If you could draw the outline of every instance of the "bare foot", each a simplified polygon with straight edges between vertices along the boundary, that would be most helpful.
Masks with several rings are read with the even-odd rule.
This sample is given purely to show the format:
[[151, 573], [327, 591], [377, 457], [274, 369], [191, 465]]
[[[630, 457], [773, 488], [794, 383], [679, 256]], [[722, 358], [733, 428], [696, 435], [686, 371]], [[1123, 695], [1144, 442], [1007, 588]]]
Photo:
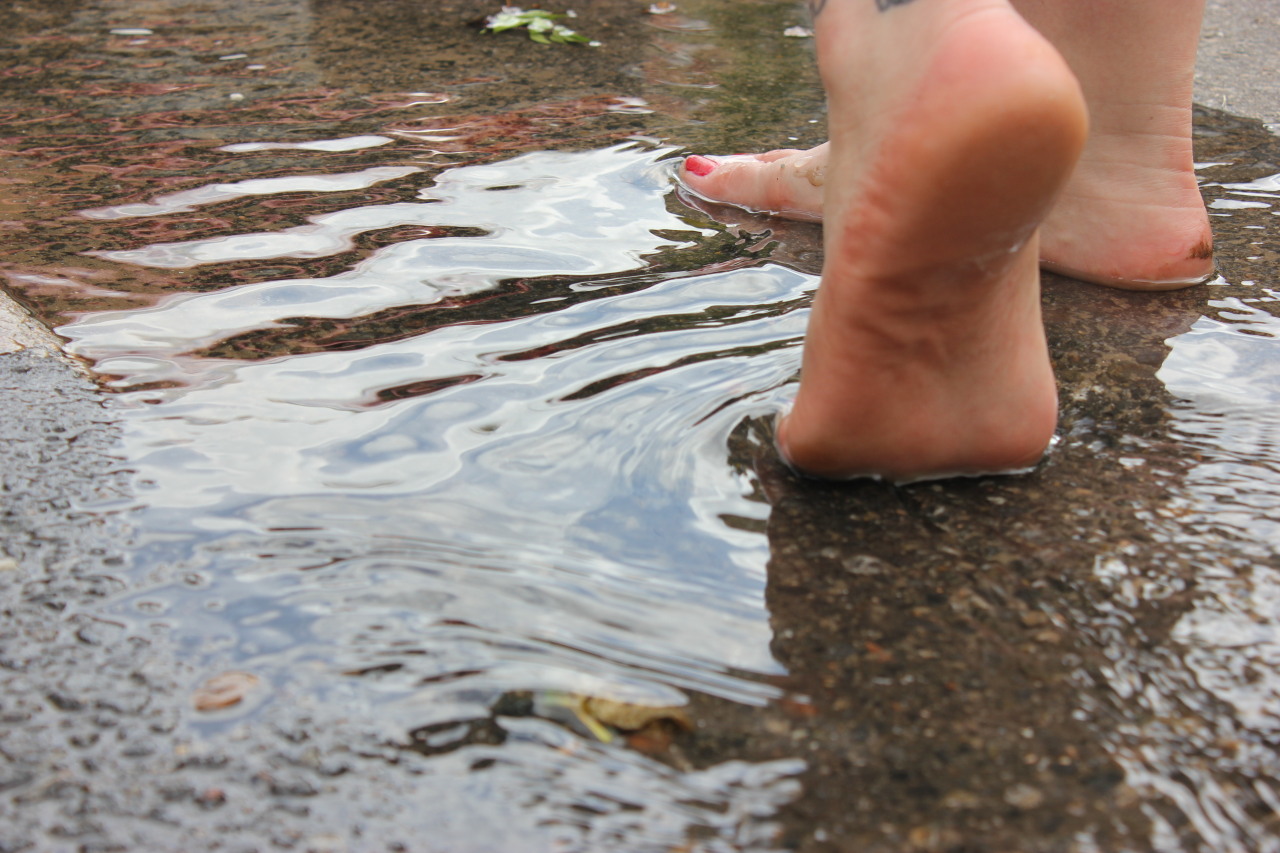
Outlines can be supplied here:
[[[1142, 0], [1103, 10], [1091, 8], [1104, 0], [1014, 0], [1020, 12], [1060, 49], [1079, 79], [1090, 109], [1091, 134], [1081, 158], [1041, 231], [1041, 263], [1045, 268], [1080, 279], [1127, 289], [1173, 289], [1201, 282], [1213, 273], [1212, 238], [1207, 214], [1196, 182], [1191, 143], [1191, 81], [1202, 0], [1173, 0], [1172, 5]], [[702, 197], [793, 219], [821, 220], [830, 146], [824, 144], [806, 151], [783, 149], [762, 154], [717, 158], [695, 158], [682, 176], [687, 186]]]
[[1089, 110], [1091, 133], [1077, 168], [1042, 230], [1041, 260], [1048, 269], [1098, 283], [1134, 289], [1161, 290], [1189, 286], [1213, 274], [1212, 238], [1208, 217], [1195, 179], [1192, 146], [1192, 86], [1204, 0], [1069, 0], [1013, 0], [1018, 10], [1060, 50], [1080, 82]]
[[830, 477], [880, 476], [900, 481], [938, 476], [1006, 471], [1035, 464], [1050, 440], [1056, 423], [1056, 393], [1040, 318], [1037, 228], [1069, 174], [1086, 137], [1086, 117], [1079, 88], [1061, 56], [1003, 0], [954, 0], [948, 3], [889, 4], [883, 13], [872, 3], [829, 3], [819, 22], [819, 59], [831, 105], [831, 139], [823, 179], [830, 190], [825, 199], [825, 267], [807, 333], [801, 382], [793, 409], [779, 427], [779, 445], [791, 462], [806, 472]]
[[763, 153], [710, 158], [695, 155], [687, 160], [684, 169], [684, 184], [699, 195], [713, 201], [724, 201], [746, 209], [806, 221], [821, 221], [829, 143], [808, 150], [780, 149]]

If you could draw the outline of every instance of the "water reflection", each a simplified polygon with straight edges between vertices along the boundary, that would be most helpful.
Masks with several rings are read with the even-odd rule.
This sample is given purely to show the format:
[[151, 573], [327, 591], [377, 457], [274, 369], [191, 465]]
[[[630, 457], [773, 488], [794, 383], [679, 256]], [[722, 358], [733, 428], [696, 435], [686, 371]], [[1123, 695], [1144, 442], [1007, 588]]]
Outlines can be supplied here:
[[[767, 507], [753, 498], [750, 477], [723, 464], [729, 434], [744, 418], [773, 410], [794, 372], [807, 295], [816, 280], [749, 249], [758, 242], [668, 201], [668, 152], [633, 146], [575, 153], [547, 152], [438, 172], [417, 201], [340, 208], [295, 227], [96, 252], [114, 263], [161, 268], [334, 255], [350, 251], [367, 232], [411, 226], [426, 232], [358, 252], [349, 268], [326, 278], [275, 280], [163, 298], [156, 306], [88, 315], [59, 329], [74, 350], [111, 375], [125, 419], [124, 448], [140, 485], [138, 566], [169, 567], [150, 588], [117, 605], [119, 613], [161, 625], [204, 667], [249, 670], [272, 685], [273, 695], [340, 695], [346, 711], [368, 714], [396, 742], [497, 764], [484, 772], [539, 776], [541, 785], [595, 784], [614, 762], [574, 757], [572, 774], [559, 778], [557, 750], [610, 750], [573, 726], [511, 711], [513, 697], [563, 692], [656, 707], [684, 705], [692, 692], [756, 706], [779, 695], [763, 676], [777, 675], [762, 598], [769, 547], [763, 531]], [[795, 761], [721, 766], [681, 774], [677, 786], [722, 785], [717, 802], [742, 832], [739, 798], [788, 799]], [[275, 179], [214, 187], [94, 212], [96, 216], [167, 217], [240, 188], [298, 193], [299, 183]], [[676, 772], [631, 757], [623, 803]], [[315, 342], [333, 331], [318, 321], [340, 321], [346, 341], [287, 350], [269, 336], [288, 328]], [[362, 340], [365, 323], [411, 307], [413, 321]], [[667, 795], [638, 826], [660, 832]], [[718, 823], [702, 813], [672, 824]], [[234, 340], [258, 342], [220, 358]], [[417, 180], [390, 170], [381, 180]], [[593, 819], [590, 838], [610, 823]]]
[[1189, 332], [1172, 340], [1172, 353], [1159, 372], [1169, 391], [1186, 402], [1174, 409], [1176, 431], [1200, 458], [1188, 479], [1186, 497], [1175, 510], [1183, 523], [1207, 534], [1228, 536], [1258, 559], [1267, 560], [1280, 548], [1280, 463], [1276, 453], [1280, 443], [1280, 319], [1266, 310], [1279, 301], [1275, 289], [1256, 286], [1257, 295], [1211, 300], [1209, 305], [1217, 314], [1200, 318]]
[[[774, 849], [776, 807], [797, 795], [794, 750], [741, 760], [731, 750], [708, 752], [694, 734], [642, 746], [634, 735], [607, 743], [554, 707], [558, 696], [601, 697], [645, 707], [686, 706], [703, 721], [725, 706], [757, 708], [779, 695], [764, 603], [767, 513], [746, 467], [724, 465], [727, 436], [744, 417], [771, 409], [791, 374], [812, 276], [792, 271], [785, 251], [768, 258], [765, 227], [745, 235], [669, 201], [667, 152], [632, 148], [556, 154], [678, 124], [707, 104], [636, 81], [656, 29], [631, 6], [598, 3], [591, 16], [612, 38], [606, 61], [587, 51], [534, 56], [526, 39], [488, 40], [466, 26], [468, 10], [328, 1], [253, 3], [231, 15], [163, 1], [150, 12], [111, 0], [40, 36], [79, 57], [34, 55], [14, 73], [43, 89], [19, 120], [39, 123], [38, 132], [6, 139], [38, 189], [26, 202], [40, 235], [5, 260], [8, 281], [98, 369], [126, 423], [122, 453], [135, 474], [137, 548], [119, 580], [134, 591], [102, 608], [123, 633], [177, 643], [194, 684], [224, 670], [249, 671], [262, 687], [252, 700], [197, 714], [176, 696], [172, 728], [193, 765], [221, 744], [262, 771], [226, 799], [269, 816], [218, 837], [248, 849], [268, 837], [327, 850], [333, 837], [416, 850], [424, 837], [454, 849]], [[683, 76], [705, 84], [708, 29], [667, 34], [698, 60]], [[108, 31], [144, 23], [154, 34], [134, 44]], [[326, 805], [305, 810], [321, 785]]]
[[[261, 196], [288, 193], [345, 192], [369, 187], [381, 181], [404, 177], [420, 170], [411, 166], [396, 167], [377, 167], [346, 174], [304, 175], [244, 180], [229, 184], [215, 184], [156, 198], [147, 204], [124, 204], [80, 211], [85, 218], [108, 220], [191, 212], [199, 207], [237, 199], [243, 196]], [[178, 266], [124, 256], [115, 259], [136, 261], [148, 266]], [[304, 143], [297, 145], [280, 145], [279, 148], [296, 148], [310, 150], [348, 150], [344, 148], [332, 149], [316, 148]], [[261, 150], [262, 143], [246, 143], [253, 150]]]

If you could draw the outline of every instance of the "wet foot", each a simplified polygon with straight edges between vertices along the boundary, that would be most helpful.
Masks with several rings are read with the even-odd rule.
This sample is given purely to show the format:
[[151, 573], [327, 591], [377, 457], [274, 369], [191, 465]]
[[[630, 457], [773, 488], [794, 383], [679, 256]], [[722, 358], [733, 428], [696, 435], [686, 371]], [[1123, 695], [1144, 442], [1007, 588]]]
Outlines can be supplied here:
[[[1166, 147], [1188, 147], [1185, 157], [1151, 157], [1138, 149], [1155, 147], [1161, 141], [1153, 138], [1107, 137], [1095, 134], [1041, 231], [1041, 262], [1045, 269], [1078, 279], [1125, 289], [1148, 290], [1176, 289], [1202, 282], [1214, 273], [1212, 238], [1207, 215], [1190, 160], [1190, 134], [1163, 139]], [[756, 155], [708, 158], [705, 176], [686, 172], [684, 182], [700, 196], [752, 210], [804, 221], [821, 221], [828, 143], [807, 150], [781, 149]]]
[[[1214, 272], [1213, 245], [1208, 216], [1191, 166], [1190, 137], [1143, 138], [1139, 147], [1127, 133], [1117, 137], [1095, 132], [1072, 176], [1041, 231], [1041, 261], [1044, 268], [1070, 277], [1123, 289], [1144, 290], [1178, 289], [1206, 281]], [[1187, 147], [1185, 156], [1135, 156], [1135, 148], [1155, 149], [1163, 143], [1170, 148]]]
[[[1043, 267], [1075, 278], [1127, 289], [1169, 290], [1203, 281], [1213, 273], [1212, 241], [1207, 214], [1195, 178], [1192, 155], [1190, 81], [1186, 69], [1192, 67], [1199, 12], [1180, 8], [1175, 15], [1161, 7], [1159, 25], [1188, 33], [1159, 39], [1164, 52], [1143, 62], [1132, 59], [1132, 45], [1115, 45], [1116, 58], [1108, 55], [1110, 32], [1092, 33], [1077, 22], [1088, 13], [1068, 8], [1069, 21], [1061, 22], [1035, 4], [1017, 3], [1057, 45], [1065, 43], [1066, 58], [1077, 73], [1089, 103], [1091, 132], [1083, 154], [1041, 230], [1041, 260]], [[704, 198], [802, 220], [822, 220], [824, 188], [828, 185], [829, 144], [806, 150], [783, 149], [762, 154], [696, 159], [697, 169], [684, 170], [685, 185]], [[1118, 88], [1113, 71], [1121, 66], [1145, 68], [1146, 76], [1129, 73]]]
[[[1007, 471], [1032, 465], [1041, 457], [1056, 425], [1056, 394], [1040, 317], [1037, 229], [1078, 157], [1087, 129], [1079, 87], [1060, 56], [1002, 0], [956, 0], [946, 4], [904, 4], [880, 13], [873, 4], [829, 4], [819, 25], [819, 59], [831, 103], [831, 140], [820, 181], [840, 189], [825, 196], [824, 273], [807, 332], [800, 388], [792, 410], [779, 426], [779, 449], [802, 471], [828, 477], [879, 476], [899, 481], [939, 476]], [[857, 81], [877, 79], [875, 89]]]
[[809, 150], [781, 149], [763, 153], [710, 158], [698, 156], [689, 158], [684, 167], [684, 179], [687, 186], [708, 200], [726, 202], [756, 212], [768, 213], [788, 218], [809, 221], [821, 221], [829, 144], [825, 143]]
[[1042, 229], [1041, 260], [1047, 268], [1094, 282], [1133, 289], [1174, 289], [1202, 281], [1213, 273], [1212, 240], [1208, 217], [1196, 182], [1192, 148], [1192, 92], [1203, 0], [1134, 0], [1118, 5], [1108, 0], [1074, 0], [1070, 3], [1014, 0], [1019, 12], [1057, 47], [1078, 78], [1089, 108], [1090, 136], [1076, 170]]

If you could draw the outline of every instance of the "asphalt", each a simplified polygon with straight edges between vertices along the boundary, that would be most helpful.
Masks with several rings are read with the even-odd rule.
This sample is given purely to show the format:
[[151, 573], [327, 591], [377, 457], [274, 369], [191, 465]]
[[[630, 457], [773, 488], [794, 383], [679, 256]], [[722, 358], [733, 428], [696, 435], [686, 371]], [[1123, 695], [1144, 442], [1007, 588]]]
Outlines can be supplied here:
[[1195, 94], [1196, 102], [1235, 115], [1255, 118], [1270, 126], [1280, 123], [1280, 57], [1276, 50], [1276, 34], [1280, 26], [1280, 3], [1275, 0], [1208, 0], [1198, 58]]
[[[1178, 528], [1188, 510], [1168, 497], [1203, 457], [1177, 430], [1170, 393], [1156, 374], [1168, 351], [1164, 341], [1191, 330], [1204, 313], [1205, 296], [1193, 291], [1152, 300], [1046, 278], [1046, 314], [1064, 400], [1063, 441], [1034, 478], [900, 488], [800, 483], [770, 456], [768, 425], [748, 423], [733, 436], [733, 463], [758, 472], [771, 503], [768, 600], [776, 658], [788, 668], [787, 690], [811, 700], [760, 709], [698, 699], [699, 733], [677, 738], [686, 758], [701, 766], [731, 759], [765, 762], [805, 754], [804, 797], [766, 808], [779, 847], [808, 850], [1275, 850], [1274, 734], [1267, 724], [1245, 725], [1213, 704], [1229, 700], [1171, 662], [1186, 639], [1174, 627], [1195, 608], [1191, 594], [1209, 566], [1276, 566], [1266, 542]], [[273, 718], [269, 732], [235, 730], [202, 741], [181, 724], [194, 669], [164, 635], [134, 636], [95, 611], [96, 603], [125, 591], [116, 571], [134, 546], [126, 510], [136, 501], [110, 406], [85, 365], [61, 352], [60, 339], [23, 307], [0, 292], [0, 684], [0, 850], [540, 849], [456, 793], [433, 792], [456, 810], [456, 826], [425, 825], [414, 804], [432, 770], [428, 757], [354, 750], [371, 738], [361, 724], [304, 701]], [[1210, 0], [1196, 85], [1203, 157], [1239, 157], [1253, 177], [1280, 161], [1280, 143], [1264, 127], [1280, 125], [1280, 1]], [[643, 60], [623, 51], [606, 62], [529, 78], [524, 103], [566, 87], [585, 99], [627, 89], [627, 67]], [[1280, 243], [1223, 226], [1218, 248], [1228, 279], [1276, 280]], [[33, 12], [11, 2], [4, 7], [13, 40], [57, 26], [78, 4], [50, 3]], [[325, 34], [338, 57], [343, 37], [368, 44], [364, 7], [330, 3]], [[353, 56], [350, 69], [330, 63], [325, 85], [359, 89], [363, 75], [403, 75], [395, 66], [373, 70]], [[435, 63], [479, 62], [461, 42], [441, 45]], [[263, 4], [257, 14], [280, 12], [281, 51], [289, 50], [289, 3]], [[720, 838], [717, 846], [633, 845], [635, 849], [766, 849]], [[298, 55], [294, 85], [312, 88], [321, 74]], [[619, 4], [606, 4], [604, 25], [625, 32], [630, 18]], [[1126, 677], [1148, 690], [1145, 700], [1117, 694]], [[578, 849], [633, 849], [606, 839]]]

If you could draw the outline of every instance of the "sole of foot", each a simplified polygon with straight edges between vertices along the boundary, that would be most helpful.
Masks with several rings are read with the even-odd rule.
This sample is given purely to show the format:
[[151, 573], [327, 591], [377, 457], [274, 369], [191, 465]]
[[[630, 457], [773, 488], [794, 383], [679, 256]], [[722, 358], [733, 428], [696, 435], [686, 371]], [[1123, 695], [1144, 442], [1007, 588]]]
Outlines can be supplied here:
[[[883, 97], [848, 96], [830, 83], [832, 139], [823, 165], [825, 263], [808, 328], [799, 390], [790, 413], [779, 423], [778, 446], [793, 466], [810, 475], [841, 479], [864, 476], [900, 481], [1020, 470], [1036, 463], [1052, 439], [1057, 417], [1056, 391], [1040, 316], [1037, 231], [1085, 145], [1087, 122], [1080, 90], [1059, 54], [1004, 3], [974, 1], [981, 14], [954, 14], [925, 28], [900, 68], [887, 68], [893, 82]], [[708, 196], [711, 185], [690, 183], [695, 191]], [[903, 13], [931, 7], [908, 5]]]

